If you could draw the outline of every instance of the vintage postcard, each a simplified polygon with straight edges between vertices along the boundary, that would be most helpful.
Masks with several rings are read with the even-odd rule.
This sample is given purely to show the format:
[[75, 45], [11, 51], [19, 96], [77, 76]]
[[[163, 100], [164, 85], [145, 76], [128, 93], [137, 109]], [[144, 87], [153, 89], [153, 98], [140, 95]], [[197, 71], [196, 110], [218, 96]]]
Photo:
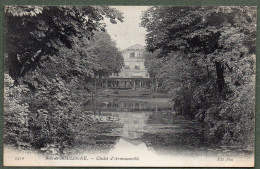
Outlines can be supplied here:
[[4, 117], [4, 166], [61, 166], [88, 167], [92, 166], [133, 167], [253, 167], [255, 154], [255, 101], [256, 47], [256, 20], [257, 10], [255, 6], [5, 6], [5, 26]]

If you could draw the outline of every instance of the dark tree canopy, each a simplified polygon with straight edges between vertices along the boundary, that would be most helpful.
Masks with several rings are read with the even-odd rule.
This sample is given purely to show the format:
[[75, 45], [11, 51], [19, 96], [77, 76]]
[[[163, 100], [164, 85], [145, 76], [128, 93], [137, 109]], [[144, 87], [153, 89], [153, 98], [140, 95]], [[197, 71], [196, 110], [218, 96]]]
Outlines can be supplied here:
[[231, 71], [235, 67], [234, 63], [239, 62], [242, 58], [255, 53], [256, 29], [256, 7], [179, 7], [159, 6], [157, 7], [152, 7], [143, 13], [141, 25], [147, 29], [146, 41], [147, 45], [147, 50], [151, 52], [157, 51], [159, 53], [156, 57], [167, 57], [168, 54], [172, 52], [182, 52], [186, 58], [197, 58], [195, 61], [199, 64], [214, 64], [218, 81], [219, 92], [223, 92], [225, 88], [224, 71], [225, 67]]
[[146, 47], [147, 51], [152, 53], [146, 55], [146, 62], [149, 73], [158, 81], [160, 90], [165, 90], [169, 92], [172, 98], [173, 107], [176, 112], [190, 117], [204, 123], [206, 127], [206, 132], [211, 143], [230, 145], [252, 146], [254, 138], [253, 120], [254, 114], [254, 99], [256, 36], [256, 7], [248, 6], [238, 7], [221, 6], [207, 7], [186, 7], [156, 6], [150, 8], [143, 13], [141, 25], [146, 28], [147, 32], [146, 37]]
[[146, 28], [148, 33], [146, 36], [147, 47], [148, 51], [160, 50], [162, 56], [166, 55], [172, 51], [180, 50], [189, 55], [191, 52], [200, 53], [204, 55], [213, 53], [217, 50], [223, 50], [229, 46], [220, 43], [220, 39], [222, 38], [224, 32], [235, 28], [235, 33], [243, 33], [249, 37], [245, 37], [244, 44], [252, 50], [249, 51], [254, 52], [255, 47], [256, 29], [256, 7], [179, 7], [157, 6], [156, 7], [152, 7], [143, 13], [141, 25]]
[[[62, 153], [64, 148], [70, 145], [77, 140], [76, 137], [82, 129], [86, 132], [89, 128], [95, 128], [93, 119], [85, 111], [85, 103], [91, 100], [90, 96], [93, 91], [93, 79], [96, 75], [105, 76], [113, 72], [118, 72], [122, 65], [123, 61], [122, 56], [109, 36], [105, 31], [105, 24], [101, 23], [105, 16], [114, 24], [118, 21], [123, 21], [122, 13], [112, 8], [101, 6], [86, 6], [82, 7], [64, 6], [43, 7], [39, 6], [9, 6], [5, 8], [6, 19], [5, 36], [6, 43], [5, 50], [6, 57], [5, 70], [5, 136], [5, 142], [13, 145], [18, 148], [22, 146], [29, 149], [34, 148], [44, 152], [48, 152], [51, 144], [56, 143], [55, 148], [57, 152]], [[88, 135], [86, 140], [90, 140]]]
[[120, 52], [116, 46], [115, 42], [113, 42], [109, 34], [105, 32], [94, 32], [94, 34], [93, 39], [89, 41], [89, 53], [91, 53], [96, 59], [97, 66], [94, 69], [95, 76], [103, 77], [107, 77], [113, 73], [119, 73], [124, 63], [123, 57], [121, 52]]
[[54, 6], [56, 7], [45, 6], [41, 7], [37, 6], [6, 6], [5, 11], [6, 22], [5, 33], [6, 45], [5, 50], [8, 55], [8, 66], [10, 75], [14, 78], [24, 75], [28, 70], [37, 66], [42, 55], [56, 55], [59, 47], [64, 46], [68, 48], [73, 48], [73, 44], [75, 43], [75, 39], [79, 39], [83, 37], [83, 35], [89, 37], [93, 36], [93, 31], [105, 31], [105, 25], [101, 21], [107, 16], [113, 24], [118, 20], [122, 22], [123, 17], [121, 12], [109, 7], [103, 6], [86, 6], [82, 7], [68, 6]]

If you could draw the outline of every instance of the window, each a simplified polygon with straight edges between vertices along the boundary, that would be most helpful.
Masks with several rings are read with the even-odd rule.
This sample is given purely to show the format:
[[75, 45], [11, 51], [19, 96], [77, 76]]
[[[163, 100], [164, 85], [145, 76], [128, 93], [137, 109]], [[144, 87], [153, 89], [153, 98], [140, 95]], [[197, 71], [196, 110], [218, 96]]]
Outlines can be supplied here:
[[125, 69], [130, 69], [130, 63], [129, 62], [125, 62]]
[[114, 76], [119, 76], [119, 73], [113, 73]]
[[138, 120], [134, 120], [133, 123], [135, 124], [139, 124], [139, 121]]
[[130, 54], [130, 58], [131, 58], [135, 57], [135, 53], [133, 52], [131, 53]]
[[135, 69], [140, 70], [140, 66], [139, 65], [135, 65]]
[[135, 69], [140, 70], [140, 62], [136, 62], [138, 63], [135, 63]]

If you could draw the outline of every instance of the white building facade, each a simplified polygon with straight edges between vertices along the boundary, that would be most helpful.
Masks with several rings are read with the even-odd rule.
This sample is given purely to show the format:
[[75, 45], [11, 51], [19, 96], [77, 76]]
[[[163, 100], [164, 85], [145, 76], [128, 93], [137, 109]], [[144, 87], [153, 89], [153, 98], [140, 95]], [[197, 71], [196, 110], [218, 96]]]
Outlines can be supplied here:
[[138, 44], [134, 45], [129, 47], [129, 48], [122, 50], [124, 61], [125, 66], [122, 68], [121, 72], [117, 75], [114, 74], [114, 75], [110, 77], [132, 78], [149, 78], [149, 74], [148, 74], [144, 64], [145, 59], [143, 55], [145, 49], [144, 48], [144, 47]]
[[144, 55], [145, 48], [141, 45], [137, 44], [132, 46], [131, 46], [123, 50], [122, 51], [123, 56], [124, 60], [124, 66], [121, 71], [117, 74], [113, 74], [102, 83], [101, 86], [105, 86], [108, 88], [119, 88], [123, 89], [138, 88], [149, 88], [150, 86], [150, 82], [149, 75], [144, 64], [145, 59], [143, 53]]

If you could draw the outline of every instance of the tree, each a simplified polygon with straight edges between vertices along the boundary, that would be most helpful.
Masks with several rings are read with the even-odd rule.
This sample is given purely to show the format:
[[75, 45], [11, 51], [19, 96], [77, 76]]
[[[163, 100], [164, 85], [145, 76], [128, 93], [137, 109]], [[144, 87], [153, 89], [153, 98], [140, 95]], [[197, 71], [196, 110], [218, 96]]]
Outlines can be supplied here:
[[[10, 6], [5, 9], [6, 13], [6, 51], [7, 55], [5, 76], [7, 96], [5, 104], [5, 143], [12, 144], [16, 146], [25, 145], [31, 148], [40, 149], [45, 152], [56, 153], [63, 153], [64, 147], [71, 145], [82, 130], [86, 131], [95, 125], [88, 113], [85, 113], [83, 108], [85, 101], [89, 100], [88, 94], [93, 87], [91, 82], [95, 75], [97, 68], [107, 73], [117, 71], [121, 62], [117, 65], [110, 63], [119, 60], [123, 57], [118, 52], [108, 35], [104, 33], [106, 39], [105, 44], [100, 46], [93, 40], [94, 32], [104, 31], [104, 24], [99, 23], [104, 17], [108, 17], [112, 23], [116, 23], [116, 19], [122, 21], [122, 16], [120, 12], [107, 7], [39, 7], [31, 6], [21, 7]], [[109, 55], [103, 57], [100, 48], [105, 48]], [[90, 49], [93, 45], [95, 48], [97, 44], [97, 51]], [[18, 104], [14, 108], [12, 103]], [[109, 62], [101, 62], [104, 59]], [[12, 95], [18, 95], [15, 99]]]
[[159, 73], [161, 68], [162, 68], [163, 64], [162, 59], [158, 59], [157, 57], [157, 53], [155, 51], [154, 53], [148, 52], [144, 52], [145, 62], [145, 67], [146, 67], [152, 81], [154, 87], [156, 82], [157, 84], [158, 80], [157, 78], [156, 78]]
[[[141, 25], [147, 29], [146, 42], [146, 47], [149, 52], [156, 52], [157, 58], [161, 58], [165, 61], [157, 74], [164, 76], [163, 84], [170, 84], [167, 88], [171, 91], [175, 110], [179, 113], [189, 114], [193, 118], [205, 123], [207, 127], [208, 138], [217, 143], [228, 144], [237, 144], [245, 146], [252, 146], [254, 133], [253, 125], [254, 107], [254, 88], [255, 66], [256, 16], [256, 7], [174, 7], [164, 6], [162, 7], [152, 7], [143, 13], [142, 21]], [[244, 135], [249, 137], [242, 137]]]
[[102, 77], [107, 77], [113, 73], [119, 73], [124, 63], [122, 54], [118, 49], [108, 33], [104, 32], [94, 32], [94, 35], [91, 41], [89, 41], [89, 46], [88, 50], [96, 59], [97, 66], [94, 68], [94, 72], [95, 76]]
[[57, 53], [59, 48], [64, 45], [68, 48], [73, 48], [74, 40], [78, 38], [82, 38], [83, 34], [89, 38], [93, 35], [93, 31], [101, 30], [105, 31], [105, 25], [100, 22], [104, 17], [108, 17], [112, 23], [116, 23], [117, 20], [122, 21], [122, 13], [115, 9], [104, 6], [84, 6], [80, 7], [70, 6], [45, 6], [41, 7], [35, 6], [7, 6], [5, 9], [5, 19], [6, 23], [5, 32], [6, 46], [5, 50], [8, 54], [7, 65], [11, 77], [16, 78], [22, 76], [29, 70], [38, 66], [42, 56], [54, 57]]
[[147, 50], [152, 52], [156, 50], [159, 51], [158, 57], [164, 57], [172, 51], [182, 51], [189, 59], [194, 57], [202, 59], [205, 62], [210, 62], [214, 64], [219, 92], [223, 91], [225, 87], [225, 82], [224, 69], [226, 68], [231, 70], [231, 65], [233, 61], [247, 55], [248, 54], [255, 53], [256, 17], [256, 11], [255, 7], [151, 7], [143, 15], [141, 25], [147, 28], [146, 43], [147, 41]]
[[93, 36], [89, 41], [85, 41], [84, 45], [82, 45], [88, 47], [85, 49], [82, 48], [88, 56], [88, 57], [84, 58], [87, 59], [87, 62], [91, 61], [91, 63], [93, 63], [91, 67], [92, 74], [91, 78], [94, 78], [95, 94], [96, 92], [96, 82], [97, 78], [107, 77], [113, 73], [118, 73], [121, 69], [124, 63], [122, 54], [118, 49], [115, 44], [112, 40], [110, 36], [107, 32], [101, 32], [95, 31]]

